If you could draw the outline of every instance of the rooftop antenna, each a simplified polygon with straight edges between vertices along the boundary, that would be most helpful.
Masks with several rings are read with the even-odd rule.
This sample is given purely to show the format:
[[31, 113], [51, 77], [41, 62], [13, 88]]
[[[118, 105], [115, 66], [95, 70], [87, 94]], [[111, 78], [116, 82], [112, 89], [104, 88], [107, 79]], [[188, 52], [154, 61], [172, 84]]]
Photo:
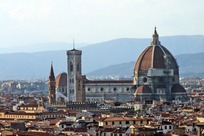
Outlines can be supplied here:
[[74, 38], [73, 39], [73, 49], [75, 49], [75, 45]]

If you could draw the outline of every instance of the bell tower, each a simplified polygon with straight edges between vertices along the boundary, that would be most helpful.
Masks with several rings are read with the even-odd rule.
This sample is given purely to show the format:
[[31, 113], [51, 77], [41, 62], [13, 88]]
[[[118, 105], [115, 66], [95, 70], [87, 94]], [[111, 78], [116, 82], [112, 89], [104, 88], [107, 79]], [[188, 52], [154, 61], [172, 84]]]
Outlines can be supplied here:
[[55, 103], [56, 102], [56, 98], [55, 83], [55, 77], [52, 63], [51, 66], [50, 73], [49, 77], [48, 86], [48, 92], [49, 104]]
[[76, 101], [81, 102], [84, 100], [81, 98], [79, 98], [79, 96], [82, 97], [83, 95], [84, 94], [80, 92], [84, 92], [78, 87], [81, 85], [81, 81], [78, 79], [82, 79], [79, 77], [82, 77], [81, 72], [81, 59], [82, 51], [78, 50], [76, 50], [73, 42], [73, 49], [67, 51], [67, 74], [68, 72], [67, 81], [67, 101], [71, 101], [76, 102]]

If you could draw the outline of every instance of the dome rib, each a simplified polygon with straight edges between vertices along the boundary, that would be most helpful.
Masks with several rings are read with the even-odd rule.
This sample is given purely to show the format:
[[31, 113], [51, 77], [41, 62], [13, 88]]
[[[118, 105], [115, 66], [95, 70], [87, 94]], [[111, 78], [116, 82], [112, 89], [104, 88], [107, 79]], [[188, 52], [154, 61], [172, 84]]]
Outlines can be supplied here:
[[149, 48], [148, 46], [140, 55], [137, 60], [135, 64], [134, 72], [135, 71], [139, 71], [142, 59], [143, 59], [144, 55], [147, 51]]

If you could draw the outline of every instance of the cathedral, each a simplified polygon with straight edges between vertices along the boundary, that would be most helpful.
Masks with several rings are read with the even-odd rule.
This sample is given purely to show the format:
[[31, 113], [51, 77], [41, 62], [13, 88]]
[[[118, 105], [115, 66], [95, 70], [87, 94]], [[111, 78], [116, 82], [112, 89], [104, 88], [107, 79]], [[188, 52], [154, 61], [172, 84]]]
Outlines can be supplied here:
[[159, 40], [159, 36], [155, 27], [154, 33], [152, 37], [152, 41], [150, 45], [141, 53], [137, 60], [135, 64], [134, 71], [134, 76], [133, 83], [136, 89], [134, 94], [136, 101], [152, 100], [156, 100], [171, 101], [177, 99], [183, 100], [187, 100], [187, 94], [185, 89], [179, 83], [179, 68], [177, 63], [175, 59], [171, 53], [163, 46], [161, 44]]
[[91, 80], [87, 79], [85, 75], [82, 75], [82, 65], [81, 61], [82, 51], [78, 50], [74, 48], [67, 51], [67, 73], [60, 73], [55, 79], [54, 72], [52, 64], [51, 67], [48, 85], [48, 96], [50, 104], [59, 102], [97, 102], [102, 103], [102, 102], [110, 100], [122, 102], [135, 101], [140, 101], [140, 102], [148, 100], [167, 101], [171, 101], [177, 99], [183, 100], [187, 100], [187, 94], [185, 90], [179, 83], [179, 70], [178, 65], [175, 59], [171, 53], [163, 46], [161, 44], [159, 40], [159, 36], [155, 28], [151, 43], [139, 56], [135, 64], [134, 70], [133, 72], [134, 76], [134, 80]]

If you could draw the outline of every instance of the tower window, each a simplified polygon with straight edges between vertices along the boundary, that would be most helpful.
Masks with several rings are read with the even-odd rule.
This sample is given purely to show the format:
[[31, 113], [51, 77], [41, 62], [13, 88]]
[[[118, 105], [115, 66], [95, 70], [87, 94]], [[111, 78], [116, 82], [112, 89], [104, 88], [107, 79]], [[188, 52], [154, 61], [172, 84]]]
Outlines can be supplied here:
[[79, 64], [77, 64], [77, 71], [79, 71]]
[[71, 61], [70, 66], [70, 70], [72, 73], [73, 69], [73, 63]]
[[70, 93], [74, 93], [74, 90], [70, 90]]

